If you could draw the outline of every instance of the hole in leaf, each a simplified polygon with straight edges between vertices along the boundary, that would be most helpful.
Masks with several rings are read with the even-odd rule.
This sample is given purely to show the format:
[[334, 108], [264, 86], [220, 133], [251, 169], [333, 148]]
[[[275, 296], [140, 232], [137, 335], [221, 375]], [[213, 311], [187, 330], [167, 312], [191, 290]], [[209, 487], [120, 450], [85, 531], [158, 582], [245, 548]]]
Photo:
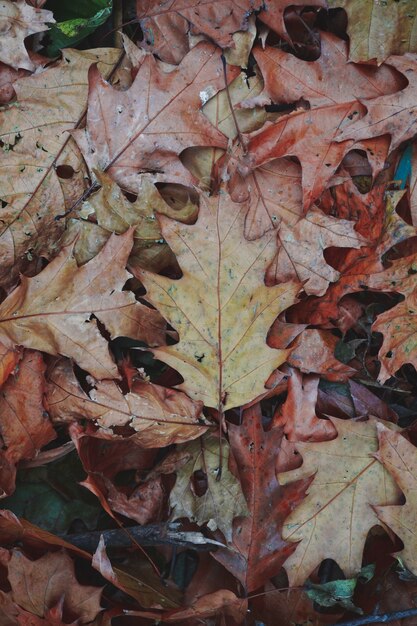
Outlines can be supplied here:
[[70, 179], [74, 176], [75, 171], [72, 166], [63, 164], [65, 165], [60, 165], [56, 167], [56, 172], [58, 177], [62, 179]]
[[207, 492], [208, 486], [207, 475], [202, 469], [194, 471], [192, 478], [192, 482], [193, 490], [196, 496], [201, 497]]

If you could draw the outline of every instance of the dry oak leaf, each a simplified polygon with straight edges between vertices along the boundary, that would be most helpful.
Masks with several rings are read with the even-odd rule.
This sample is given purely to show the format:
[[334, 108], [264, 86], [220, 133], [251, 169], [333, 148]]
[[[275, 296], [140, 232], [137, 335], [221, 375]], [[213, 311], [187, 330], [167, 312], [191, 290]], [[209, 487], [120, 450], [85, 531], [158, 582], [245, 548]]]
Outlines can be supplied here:
[[247, 599], [237, 597], [235, 593], [227, 589], [219, 589], [219, 590], [200, 596], [188, 607], [178, 610], [167, 612], [162, 616], [162, 623], [168, 623], [181, 621], [181, 623], [192, 618], [199, 621], [206, 617], [216, 615], [220, 615], [225, 619], [228, 617], [232, 618], [235, 623], [239, 624], [243, 622], [247, 616], [248, 608], [248, 603]]
[[66, 360], [61, 360], [48, 374], [47, 395], [46, 399], [49, 413], [54, 421], [65, 422], [88, 419], [93, 420], [102, 429], [111, 434], [115, 427], [128, 426], [136, 432], [134, 438], [143, 448], [158, 448], [200, 437], [207, 429], [202, 416], [202, 403], [192, 401], [184, 393], [139, 380], [133, 382], [130, 392], [124, 395], [114, 381], [97, 382], [87, 395], [75, 377], [71, 364]]
[[179, 387], [194, 399], [203, 401], [205, 405], [222, 411], [249, 402], [265, 391], [264, 385], [272, 371], [284, 362], [287, 356], [287, 350], [274, 350], [265, 344], [268, 330], [278, 314], [294, 302], [299, 289], [298, 284], [291, 282], [268, 288], [264, 284], [264, 273], [275, 251], [275, 234], [269, 233], [262, 238], [251, 242], [244, 239], [243, 232], [246, 209], [244, 204], [234, 204], [225, 193], [209, 198], [202, 194], [199, 216], [195, 225], [189, 226], [159, 216], [163, 236], [175, 253], [184, 276], [177, 281], [143, 271], [133, 271], [147, 289], [146, 298], [160, 311], [179, 334], [180, 340], [178, 344], [154, 350], [155, 356], [179, 371], [185, 381]]
[[398, 91], [404, 84], [404, 79], [390, 66], [384, 65], [379, 68], [371, 65], [359, 65], [348, 62], [348, 43], [330, 33], [321, 32], [321, 53], [318, 59], [308, 63], [278, 48], [270, 46], [263, 48], [257, 46], [252, 50], [266, 85], [260, 98], [279, 103], [294, 103], [301, 99], [307, 100], [313, 108], [349, 102], [365, 98], [374, 98]]
[[383, 3], [372, 0], [328, 0], [328, 8], [334, 8], [343, 7], [348, 15], [347, 32], [350, 38], [349, 53], [349, 60], [357, 63], [375, 59], [379, 64], [386, 60], [391, 54], [403, 54], [407, 52], [417, 52], [417, 39], [416, 35], [417, 19], [417, 8], [414, 0], [387, 0]]
[[72, 246], [67, 247], [39, 274], [32, 278], [22, 276], [21, 283], [0, 305], [0, 341], [9, 348], [18, 345], [43, 351], [55, 355], [60, 354], [74, 359], [80, 366], [98, 379], [118, 377], [118, 370], [109, 353], [108, 344], [99, 331], [95, 317], [105, 326], [111, 337], [126, 336], [139, 339], [151, 345], [164, 342], [165, 324], [159, 313], [137, 302], [132, 292], [122, 290], [131, 275], [124, 269], [132, 246], [132, 230], [122, 235], [112, 235], [100, 253], [84, 266], [78, 267], [72, 253]]
[[14, 602], [27, 611], [40, 617], [44, 617], [47, 611], [58, 605], [63, 600], [64, 612], [77, 619], [83, 624], [93, 621], [101, 609], [100, 602], [102, 590], [101, 588], [79, 584], [74, 574], [74, 563], [65, 551], [49, 552], [35, 561], [30, 560], [19, 550], [13, 550], [6, 565], [8, 570], [8, 578], [12, 589], [11, 594]]
[[318, 208], [313, 208], [293, 227], [282, 225], [278, 231], [278, 252], [273, 262], [267, 271], [267, 284], [274, 284], [292, 280], [303, 282], [303, 289], [307, 294], [320, 296], [325, 293], [330, 283], [336, 282], [341, 275], [326, 262], [323, 253], [326, 248], [335, 247], [359, 248], [368, 242], [358, 233], [354, 229], [354, 222], [325, 215]]
[[[93, 51], [66, 50], [61, 61], [32, 76], [17, 80], [14, 84], [18, 100], [0, 110], [1, 141], [0, 155], [1, 197], [4, 206], [0, 210], [0, 284], [8, 287], [17, 281], [20, 272], [24, 272], [31, 258], [55, 256], [57, 250], [57, 241], [65, 227], [65, 220], [55, 220], [56, 216], [65, 212], [83, 192], [85, 187], [85, 167], [78, 149], [69, 133], [82, 119], [87, 102], [88, 80], [88, 69], [92, 63], [98, 63], [99, 70], [109, 75], [121, 52], [111, 49], [98, 49]], [[70, 174], [69, 180], [62, 177], [65, 167]]]
[[[202, 105], [220, 89], [224, 87], [224, 76], [219, 49], [210, 44], [202, 42], [190, 51], [179, 66], [173, 69], [156, 60], [153, 55], [144, 53], [134, 81], [129, 89], [122, 92], [115, 89], [103, 79], [96, 67], [90, 68], [89, 79], [90, 83], [86, 129], [74, 131], [74, 136], [90, 168], [105, 171], [124, 189], [139, 192], [137, 172], [143, 171], [157, 172], [157, 178], [166, 182], [188, 183], [192, 181], [191, 175], [181, 162], [178, 155], [185, 149], [195, 146], [215, 146], [226, 150], [227, 138], [212, 125], [201, 112]], [[238, 68], [230, 68], [228, 74], [231, 81], [239, 72]]]
[[15, 466], [19, 461], [35, 458], [41, 448], [56, 437], [56, 433], [44, 408], [43, 401], [46, 386], [44, 376], [46, 368], [41, 353], [29, 350], [24, 353], [23, 357], [15, 371], [8, 379], [0, 391], [0, 432], [6, 450], [1, 451], [0, 489], [3, 495], [9, 495], [14, 491], [16, 470]]
[[[172, 520], [186, 517], [200, 525], [207, 523], [211, 530], [219, 529], [225, 537], [228, 543], [232, 541], [232, 522], [235, 517], [248, 515], [248, 510], [239, 480], [231, 472], [229, 459], [230, 449], [227, 441], [222, 441], [222, 458], [220, 458], [219, 436], [206, 434], [198, 440], [189, 442], [166, 457], [161, 465], [161, 470], [165, 473], [169, 473], [172, 467], [176, 467], [176, 482], [170, 494], [169, 502], [172, 509]], [[206, 490], [202, 495], [196, 494], [195, 481], [200, 477], [206, 485]]]
[[5, 383], [9, 376], [13, 371], [21, 358], [22, 354], [22, 351], [18, 349], [12, 349], [7, 347], [0, 342], [0, 387]]
[[[72, 241], [74, 229], [78, 231], [80, 235], [75, 245], [74, 254], [79, 264], [86, 262], [95, 256], [113, 232], [123, 234], [129, 227], [134, 226], [133, 245], [129, 258], [129, 266], [133, 267], [137, 266], [158, 273], [165, 268], [176, 263], [173, 253], [163, 241], [158, 221], [155, 216], [157, 212], [186, 223], [192, 223], [198, 215], [198, 206], [192, 202], [186, 190], [172, 185], [166, 185], [161, 193], [145, 174], [139, 177], [140, 191], [135, 202], [129, 202], [119, 187], [107, 174], [96, 171], [96, 176], [102, 187], [84, 202], [80, 211], [80, 216], [87, 219], [72, 221], [72, 228], [67, 228], [63, 240]], [[164, 199], [168, 195], [172, 208]], [[90, 221], [92, 215], [98, 223]]]
[[291, 586], [300, 586], [323, 559], [329, 558], [336, 561], [348, 578], [356, 575], [361, 569], [363, 548], [369, 529], [380, 523], [372, 506], [399, 503], [400, 493], [392, 477], [373, 456], [378, 446], [376, 426], [378, 420], [371, 417], [367, 423], [331, 418], [339, 436], [331, 441], [317, 443], [299, 442], [295, 447], [304, 459], [301, 468], [277, 475], [281, 485], [315, 475], [307, 492], [307, 496], [285, 521], [282, 535], [287, 541], [298, 542], [295, 550], [284, 564]]
[[211, 555], [218, 561], [240, 581], [248, 593], [262, 586], [265, 582], [278, 573], [283, 563], [295, 547], [282, 539], [281, 532], [283, 523], [288, 515], [303, 498], [307, 483], [301, 482], [283, 488], [277, 480], [275, 469], [276, 456], [279, 452], [283, 434], [282, 428], [275, 428], [267, 432], [263, 431], [260, 404], [244, 410], [242, 423], [239, 427], [228, 423], [228, 431], [232, 452], [237, 464], [242, 487], [248, 507], [248, 516], [234, 520], [232, 541], [228, 548], [217, 550]]
[[15, 68], [21, 68], [32, 71], [36, 68], [29, 56], [24, 44], [24, 39], [30, 35], [48, 30], [46, 23], [55, 23], [52, 12], [48, 10], [38, 9], [25, 2], [25, 0], [1, 0], [0, 5], [0, 61]]
[[417, 54], [408, 53], [402, 56], [392, 56], [385, 62], [396, 69], [404, 75], [408, 81], [408, 85], [396, 93], [391, 94], [361, 101], [367, 111], [366, 115], [348, 127], [343, 129], [337, 137], [337, 141], [353, 140], [357, 142], [366, 139], [387, 135], [391, 137], [390, 151], [394, 150], [402, 143], [413, 137], [417, 132], [417, 107], [416, 103], [417, 93]]
[[415, 446], [411, 443], [400, 433], [391, 431], [380, 424], [378, 427], [379, 449], [375, 456], [395, 480], [405, 496], [405, 504], [398, 506], [376, 506], [375, 510], [380, 520], [394, 531], [401, 538], [405, 548], [397, 554], [407, 568], [416, 576], [417, 572], [416, 533], [415, 529], [416, 509], [415, 497], [417, 489], [417, 451]]

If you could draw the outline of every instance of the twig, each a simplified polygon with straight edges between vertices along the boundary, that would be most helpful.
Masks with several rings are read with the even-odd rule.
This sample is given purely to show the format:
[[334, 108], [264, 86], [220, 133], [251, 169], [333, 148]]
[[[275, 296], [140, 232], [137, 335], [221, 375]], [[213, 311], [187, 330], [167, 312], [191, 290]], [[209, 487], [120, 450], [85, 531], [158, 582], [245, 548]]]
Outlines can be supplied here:
[[[181, 526], [177, 523], [172, 523], [167, 526], [166, 524], [152, 524], [144, 526], [134, 526], [127, 529], [134, 540], [141, 545], [172, 545], [190, 548], [200, 551], [207, 551], [215, 549], [218, 547], [224, 547], [222, 543], [206, 538], [201, 532], [184, 532], [177, 529]], [[77, 547], [90, 552], [94, 552], [99, 544], [100, 537], [103, 536], [107, 547], [116, 548], [130, 547], [133, 543], [123, 528], [117, 529], [62, 535], [59, 536]]]
[[348, 621], [340, 622], [333, 626], [361, 626], [374, 623], [386, 623], [414, 616], [417, 616], [417, 608], [393, 612], [394, 613], [387, 613], [376, 615], [371, 615], [365, 616]]

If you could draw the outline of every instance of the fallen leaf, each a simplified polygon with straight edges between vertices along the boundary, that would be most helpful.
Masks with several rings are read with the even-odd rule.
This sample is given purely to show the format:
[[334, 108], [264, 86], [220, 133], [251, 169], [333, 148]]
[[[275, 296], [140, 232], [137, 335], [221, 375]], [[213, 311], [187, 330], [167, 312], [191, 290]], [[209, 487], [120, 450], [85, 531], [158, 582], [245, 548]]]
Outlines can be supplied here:
[[225, 618], [230, 617], [238, 624], [243, 622], [247, 614], [247, 607], [248, 601], [244, 598], [238, 598], [235, 593], [229, 590], [217, 590], [215, 592], [201, 596], [189, 607], [175, 611], [167, 612], [163, 617], [163, 622], [171, 623], [190, 619], [192, 618], [201, 620], [201, 619], [215, 615], [221, 615]]
[[2, 479], [0, 479], [0, 487], [4, 495], [9, 495], [14, 491], [15, 475], [15, 465], [21, 460], [35, 458], [40, 449], [55, 438], [56, 434], [48, 415], [45, 411], [43, 404], [43, 398], [45, 391], [45, 383], [44, 374], [46, 369], [41, 353], [28, 350], [24, 354], [14, 374], [11, 375], [1, 389], [0, 398], [0, 408], [1, 418], [0, 431], [5, 449], [0, 453], [10, 468], [10, 474], [2, 472]]
[[48, 30], [46, 23], [55, 23], [52, 11], [35, 8], [23, 0], [16, 0], [13, 2], [9, 0], [2, 0], [0, 8], [0, 28], [1, 32], [0, 43], [0, 61], [15, 68], [21, 68], [32, 71], [36, 68], [30, 58], [24, 44], [24, 39], [30, 35]]
[[74, 564], [71, 558], [64, 552], [50, 552], [34, 561], [29, 559], [19, 550], [15, 549], [11, 553], [10, 559], [7, 564], [8, 576], [12, 591], [12, 597], [15, 603], [32, 614], [43, 617], [48, 610], [59, 604], [62, 598], [65, 611], [79, 619], [80, 623], [92, 622], [101, 609], [100, 602], [102, 589], [97, 587], [80, 585], [74, 576]]
[[275, 428], [267, 432], [263, 431], [260, 404], [244, 411], [242, 424], [238, 426], [229, 423], [228, 432], [232, 451], [237, 464], [243, 491], [248, 507], [248, 516], [234, 520], [232, 542], [226, 549], [220, 549], [213, 553], [213, 557], [218, 561], [240, 581], [248, 594], [263, 586], [267, 580], [278, 573], [284, 562], [294, 549], [292, 545], [284, 541], [281, 536], [282, 525], [287, 516], [302, 500], [308, 482], [302, 482], [283, 488], [277, 480], [275, 470], [275, 456], [279, 453], [283, 432], [282, 428]]
[[[186, 517], [200, 525], [207, 523], [211, 530], [220, 529], [229, 543], [232, 539], [232, 522], [235, 517], [247, 515], [248, 511], [240, 483], [230, 470], [229, 455], [229, 446], [226, 441], [219, 442], [219, 438], [213, 435], [204, 435], [200, 440], [187, 443], [164, 459], [161, 469], [167, 474], [170, 470], [168, 463], [178, 468], [175, 484], [170, 494], [170, 505], [172, 509], [172, 520]], [[202, 494], [194, 485], [199, 476], [207, 489]], [[169, 470], [165, 472], [164, 465]], [[222, 447], [220, 457], [220, 444]]]
[[382, 96], [376, 98], [363, 100], [362, 104], [366, 107], [366, 115], [347, 128], [341, 130], [336, 140], [344, 142], [352, 139], [357, 142], [361, 140], [388, 135], [391, 139], [389, 148], [392, 152], [402, 143], [415, 135], [417, 126], [416, 86], [411, 78], [417, 69], [417, 59], [415, 54], [408, 53], [402, 56], [392, 56], [387, 59], [387, 64], [400, 72], [406, 77], [411, 76], [407, 86], [396, 93]]
[[202, 403], [194, 402], [181, 392], [138, 380], [133, 382], [130, 392], [123, 394], [114, 381], [97, 382], [87, 395], [74, 375], [70, 362], [63, 360], [58, 362], [48, 376], [47, 399], [48, 409], [53, 421], [62, 422], [90, 419], [106, 432], [110, 434], [119, 427], [128, 426], [137, 433], [132, 437], [143, 447], [148, 448], [164, 447], [176, 443], [182, 443], [200, 436], [207, 430], [202, 415]]
[[284, 564], [291, 586], [301, 585], [322, 560], [328, 558], [335, 560], [347, 577], [354, 577], [361, 569], [363, 549], [368, 531], [380, 522], [372, 506], [399, 502], [400, 493], [389, 473], [372, 456], [377, 449], [376, 417], [366, 422], [356, 422], [331, 418], [339, 436], [331, 441], [317, 443], [305, 442], [296, 444], [296, 448], [303, 457], [303, 465], [298, 469], [278, 475], [281, 485], [310, 476], [314, 478], [307, 492], [307, 496], [285, 521], [283, 528], [283, 539], [298, 543], [295, 550]]
[[8, 348], [4, 345], [0, 343], [0, 387], [5, 383], [9, 376], [13, 371], [21, 358], [22, 354], [22, 350]]
[[[90, 86], [88, 102], [87, 125], [85, 130], [77, 130], [73, 134], [89, 167], [105, 171], [124, 189], [139, 192], [137, 173], [143, 171], [158, 172], [157, 179], [169, 182], [187, 183], [192, 182], [190, 175], [179, 159], [179, 153], [185, 149], [194, 146], [216, 146], [224, 149], [228, 146], [225, 136], [211, 125], [201, 111], [201, 106], [225, 86], [219, 50], [209, 43], [200, 43], [188, 53], [178, 68], [169, 69], [149, 54], [144, 55], [134, 81], [129, 89], [121, 92], [115, 89], [103, 79], [97, 68], [93, 66], [88, 73]], [[229, 71], [231, 81], [238, 72], [237, 67]], [[148, 95], [147, 99], [143, 97], [145, 84]]]
[[99, 544], [93, 557], [92, 564], [94, 568], [98, 570], [105, 579], [109, 581], [118, 588], [137, 600], [144, 608], [178, 608], [180, 605], [180, 595], [177, 590], [172, 588], [161, 579], [151, 567], [148, 561], [137, 561], [129, 567], [126, 563], [118, 566], [111, 563], [107, 554], [103, 536], [102, 535]]
[[417, 455], [416, 448], [399, 432], [391, 431], [380, 423], [378, 427], [379, 449], [375, 456], [395, 480], [405, 496], [405, 504], [398, 506], [378, 506], [374, 507], [380, 521], [384, 523], [398, 535], [404, 544], [404, 549], [397, 554], [405, 565], [413, 574], [417, 576], [416, 541], [415, 529], [414, 523], [416, 510], [415, 497], [417, 478]]
[[133, 294], [122, 290], [130, 274], [124, 269], [132, 246], [132, 231], [127, 231], [124, 235], [112, 236], [100, 253], [79, 269], [72, 255], [72, 246], [66, 248], [39, 274], [32, 278], [22, 277], [21, 283], [0, 306], [0, 339], [6, 346], [12, 347], [16, 344], [54, 354], [61, 354], [75, 359], [78, 364], [97, 378], [118, 378], [118, 371], [109, 354], [107, 341], [100, 334], [95, 319], [89, 319], [93, 313], [113, 337], [120, 335], [134, 337], [153, 344], [164, 341], [165, 324], [158, 313], [136, 302]]
[[269, 284], [274, 284], [292, 280], [303, 282], [303, 290], [310, 295], [324, 295], [330, 282], [336, 282], [340, 274], [326, 262], [323, 253], [325, 249], [333, 246], [338, 247], [359, 248], [367, 243], [365, 239], [354, 230], [355, 223], [325, 215], [319, 210], [315, 208], [310, 211], [294, 226], [287, 226], [283, 224], [278, 231], [278, 252], [267, 272], [267, 280]]
[[[92, 51], [66, 50], [62, 60], [32, 76], [17, 80], [14, 84], [18, 100], [0, 111], [2, 134], [0, 157], [0, 168], [2, 172], [2, 222], [0, 232], [0, 283], [7, 287], [14, 284], [19, 276], [19, 272], [25, 271], [31, 258], [55, 256], [57, 250], [57, 240], [64, 230], [65, 220], [54, 220], [59, 215], [64, 213], [83, 192], [85, 187], [85, 168], [76, 145], [69, 134], [81, 121], [87, 102], [87, 73], [91, 64], [98, 63], [98, 70], [108, 75], [121, 52], [110, 49], [97, 49]], [[19, 4], [34, 10], [21, 0]], [[66, 167], [70, 177], [64, 178]], [[6, 2], [14, 7], [16, 3]]]
[[[179, 332], [180, 342], [176, 345], [154, 350], [155, 356], [179, 371], [185, 382], [178, 386], [194, 399], [203, 401], [205, 405], [224, 410], [247, 403], [265, 391], [264, 384], [271, 372], [283, 362], [287, 355], [286, 351], [275, 351], [262, 340], [262, 332], [266, 340], [267, 330], [279, 313], [294, 302], [298, 287], [294, 282], [268, 288], [263, 285], [264, 272], [274, 252], [274, 237], [272, 233], [252, 242], [245, 241], [243, 235], [245, 206], [232, 203], [226, 194], [206, 199], [202, 195], [199, 217], [196, 225], [188, 226], [160, 217], [162, 234], [175, 253], [184, 275], [179, 281], [141, 271], [134, 272], [147, 288], [146, 298], [164, 314], [171, 325]], [[239, 314], [239, 324], [234, 323]]]
[[307, 374], [317, 373], [327, 380], [338, 382], [345, 381], [356, 373], [356, 370], [344, 364], [335, 357], [335, 349], [338, 342], [338, 338], [326, 330], [312, 329], [305, 329], [295, 340], [291, 347], [291, 353], [288, 359], [288, 364]]
[[387, 59], [392, 54], [403, 54], [407, 52], [417, 52], [417, 47], [415, 38], [416, 18], [416, 6], [413, 0], [404, 0], [399, 4], [392, 0], [377, 4], [371, 0], [328, 0], [329, 8], [343, 7], [348, 14], [348, 23], [347, 30], [350, 41], [349, 60], [357, 63], [375, 59], [379, 64]]

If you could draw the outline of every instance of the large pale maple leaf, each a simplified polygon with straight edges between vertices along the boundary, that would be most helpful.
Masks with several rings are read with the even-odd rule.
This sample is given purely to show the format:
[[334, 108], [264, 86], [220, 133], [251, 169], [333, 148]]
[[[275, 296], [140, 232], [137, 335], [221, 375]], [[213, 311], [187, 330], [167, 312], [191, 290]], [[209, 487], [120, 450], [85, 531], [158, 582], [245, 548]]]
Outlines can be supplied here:
[[[226, 149], [227, 138], [212, 125], [201, 112], [202, 105], [225, 85], [220, 50], [211, 44], [202, 42], [190, 51], [177, 69], [168, 68], [151, 54], [142, 53], [134, 82], [127, 91], [119, 91], [106, 82], [94, 66], [90, 71], [90, 87], [86, 130], [77, 130], [73, 134], [80, 147], [89, 166], [109, 173], [121, 187], [139, 192], [137, 177], [139, 171], [157, 172], [159, 179], [171, 182], [191, 182], [190, 174], [179, 160], [179, 153], [185, 149], [196, 146], [215, 146]], [[238, 68], [230, 68], [227, 75], [230, 80], [239, 73]]]
[[297, 283], [290, 282], [271, 287], [264, 286], [264, 275], [275, 251], [275, 236], [272, 232], [255, 241], [246, 241], [243, 235], [245, 215], [245, 205], [233, 203], [225, 193], [209, 198], [202, 194], [199, 217], [195, 225], [189, 226], [159, 216], [163, 236], [175, 253], [184, 276], [177, 281], [140, 270], [134, 270], [135, 275], [143, 282], [147, 291], [146, 298], [160, 311], [180, 335], [180, 343], [154, 350], [155, 356], [178, 370], [185, 382], [179, 386], [193, 398], [222, 411], [249, 402], [265, 391], [264, 385], [272, 371], [285, 361], [288, 351], [274, 350], [267, 345], [266, 338], [270, 326], [278, 314], [293, 303], [299, 288]]
[[[54, 219], [65, 212], [84, 191], [86, 170], [77, 146], [69, 134], [80, 122], [84, 115], [88, 92], [88, 70], [92, 63], [98, 63], [98, 70], [108, 76], [121, 52], [110, 49], [98, 49], [93, 51], [66, 50], [61, 61], [32, 76], [21, 79], [14, 83], [17, 100], [0, 111], [1, 138], [0, 163], [1, 190], [0, 197], [2, 203], [0, 229], [0, 284], [7, 288], [18, 280], [19, 272], [24, 272], [32, 259], [40, 256], [49, 258], [57, 252], [57, 241], [65, 227], [65, 221]], [[64, 177], [66, 167], [69, 174]]]
[[330, 418], [338, 432], [338, 438], [319, 443], [301, 442], [295, 444], [304, 461], [300, 468], [279, 475], [280, 484], [284, 484], [315, 475], [302, 504], [296, 508], [284, 522], [283, 537], [286, 541], [299, 542], [294, 552], [284, 564], [291, 586], [302, 585], [314, 569], [326, 558], [334, 559], [348, 577], [357, 574], [361, 569], [363, 549], [368, 532], [374, 526], [380, 523], [372, 505], [398, 504], [400, 493], [394, 481], [386, 470], [373, 456], [378, 447], [376, 424], [378, 420], [371, 418], [366, 423]]
[[118, 370], [110, 355], [107, 342], [101, 334], [93, 315], [105, 326], [112, 337], [121, 336], [135, 337], [155, 345], [164, 340], [165, 324], [159, 313], [137, 302], [132, 292], [122, 290], [131, 275], [124, 269], [132, 246], [132, 231], [128, 230], [124, 235], [113, 235], [99, 254], [82, 267], [78, 267], [72, 253], [72, 246], [67, 247], [41, 272], [33, 278], [22, 276], [21, 283], [0, 305], [0, 338], [5, 346], [20, 345], [53, 354], [61, 354], [71, 358], [97, 378], [118, 378]]

